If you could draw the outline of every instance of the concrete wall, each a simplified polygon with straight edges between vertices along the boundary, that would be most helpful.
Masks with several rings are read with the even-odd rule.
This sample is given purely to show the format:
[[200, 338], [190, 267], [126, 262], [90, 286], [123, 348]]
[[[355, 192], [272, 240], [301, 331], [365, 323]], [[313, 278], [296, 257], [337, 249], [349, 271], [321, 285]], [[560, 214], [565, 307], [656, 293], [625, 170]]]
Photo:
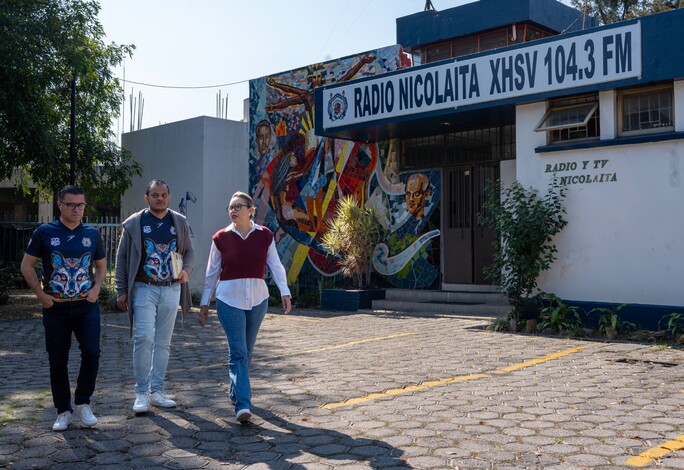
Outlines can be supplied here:
[[190, 280], [192, 291], [202, 291], [211, 238], [215, 232], [229, 223], [225, 209], [232, 194], [237, 190], [248, 191], [248, 146], [247, 123], [219, 119], [204, 116], [124, 134], [122, 138], [122, 146], [133, 153], [133, 158], [143, 165], [143, 176], [134, 179], [132, 187], [123, 195], [121, 202], [121, 214], [123, 219], [136, 211], [147, 207], [144, 196], [147, 183], [154, 178], [165, 180], [169, 185], [171, 192], [170, 208], [186, 215], [193, 233], [193, 241], [195, 252], [195, 270]]
[[[684, 219], [681, 215], [684, 198], [684, 140], [673, 140], [625, 145], [614, 145], [537, 154], [534, 148], [546, 145], [545, 133], [532, 131], [546, 110], [545, 102], [517, 106], [517, 179], [526, 187], [532, 186], [544, 192], [553, 176], [555, 167], [557, 176], [589, 176], [603, 182], [569, 184], [566, 201], [568, 225], [555, 239], [559, 257], [552, 268], [541, 276], [539, 288], [569, 300], [684, 306], [684, 290], [680, 287], [684, 275]], [[601, 94], [601, 140], [614, 134], [615, 101], [613, 93]], [[675, 110], [681, 110], [684, 105], [684, 88], [680, 82], [675, 84]], [[682, 123], [681, 114], [677, 114], [677, 129], [681, 130]], [[563, 169], [563, 163], [567, 168], [576, 165], [576, 169]]]

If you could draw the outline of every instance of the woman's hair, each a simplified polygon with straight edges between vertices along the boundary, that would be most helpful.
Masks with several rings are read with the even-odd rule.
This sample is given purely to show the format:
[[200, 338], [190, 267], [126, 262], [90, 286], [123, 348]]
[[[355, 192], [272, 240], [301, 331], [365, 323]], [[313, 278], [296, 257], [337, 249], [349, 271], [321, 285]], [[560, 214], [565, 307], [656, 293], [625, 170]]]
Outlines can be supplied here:
[[[239, 191], [237, 191], [231, 196], [231, 200], [234, 198], [238, 197], [242, 199], [246, 202], [248, 206], [246, 207], [253, 207], [254, 203], [252, 197], [247, 194], [247, 193]], [[253, 219], [253, 214], [250, 214], [250, 219]]]

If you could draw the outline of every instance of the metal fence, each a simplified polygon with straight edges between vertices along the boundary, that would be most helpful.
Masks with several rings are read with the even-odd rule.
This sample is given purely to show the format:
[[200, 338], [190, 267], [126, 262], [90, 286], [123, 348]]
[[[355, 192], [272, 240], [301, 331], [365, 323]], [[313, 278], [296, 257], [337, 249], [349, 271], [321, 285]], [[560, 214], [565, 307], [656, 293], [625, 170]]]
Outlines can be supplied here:
[[[12, 267], [18, 269], [24, 254], [24, 251], [33, 232], [43, 222], [35, 221], [0, 221], [0, 267]], [[118, 218], [112, 217], [105, 217], [96, 221], [84, 219], [84, 222], [98, 229], [102, 239], [106, 257], [107, 275], [106, 283], [113, 283], [116, 252], [121, 231], [121, 226]]]

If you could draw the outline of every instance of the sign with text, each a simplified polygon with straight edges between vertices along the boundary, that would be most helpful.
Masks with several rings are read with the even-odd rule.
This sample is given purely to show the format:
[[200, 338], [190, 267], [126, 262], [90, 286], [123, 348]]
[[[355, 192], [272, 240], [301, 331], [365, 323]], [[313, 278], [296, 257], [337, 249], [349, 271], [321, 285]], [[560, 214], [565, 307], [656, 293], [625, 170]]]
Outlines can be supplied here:
[[468, 59], [450, 61], [365, 80], [326, 87], [322, 92], [326, 109], [322, 109], [323, 129], [328, 129], [384, 119], [447, 109], [545, 92], [567, 89], [640, 76], [642, 71], [641, 50], [641, 27], [638, 23], [570, 37], [560, 36], [556, 40]]

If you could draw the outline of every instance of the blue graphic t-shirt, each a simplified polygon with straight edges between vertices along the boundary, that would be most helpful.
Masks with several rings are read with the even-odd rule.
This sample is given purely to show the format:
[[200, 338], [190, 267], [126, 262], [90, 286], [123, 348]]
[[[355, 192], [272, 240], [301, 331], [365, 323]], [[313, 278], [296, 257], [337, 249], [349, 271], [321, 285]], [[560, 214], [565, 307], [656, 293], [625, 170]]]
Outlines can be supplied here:
[[94, 262], [105, 258], [105, 253], [102, 241], [98, 230], [91, 226], [82, 223], [73, 230], [65, 226], [60, 220], [40, 225], [33, 233], [26, 249], [27, 254], [41, 259], [43, 268], [43, 290], [50, 295], [61, 300], [69, 300], [85, 298], [94, 282]]
[[171, 253], [175, 251], [177, 243], [176, 230], [173, 223], [173, 219], [170, 212], [162, 219], [156, 217], [147, 210], [141, 215], [141, 223], [143, 254], [136, 279], [140, 281], [167, 282], [172, 280], [171, 272]]

